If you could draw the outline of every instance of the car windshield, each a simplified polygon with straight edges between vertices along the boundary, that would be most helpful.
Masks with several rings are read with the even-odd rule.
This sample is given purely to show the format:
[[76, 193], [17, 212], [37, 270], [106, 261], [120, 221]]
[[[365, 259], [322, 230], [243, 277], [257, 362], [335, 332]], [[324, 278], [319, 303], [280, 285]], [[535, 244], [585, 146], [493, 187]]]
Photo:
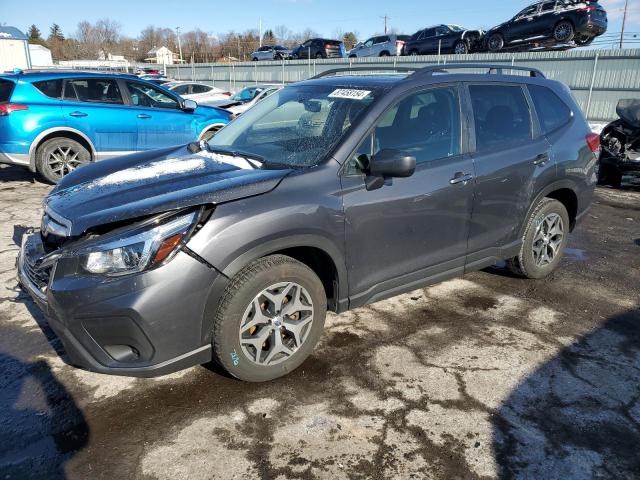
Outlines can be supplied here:
[[257, 87], [248, 87], [233, 95], [231, 98], [232, 101], [243, 102], [247, 102], [252, 100], [256, 95], [260, 93], [264, 89]]
[[458, 25], [447, 25], [447, 26], [451, 31], [456, 32], [461, 32], [465, 30], [464, 28]]
[[214, 136], [208, 143], [214, 149], [223, 149], [250, 154], [264, 159], [268, 163], [294, 167], [306, 167], [318, 164], [335, 146], [349, 129], [377, 97], [379, 91], [372, 89], [358, 89], [327, 86], [297, 85], [284, 88], [264, 99]]

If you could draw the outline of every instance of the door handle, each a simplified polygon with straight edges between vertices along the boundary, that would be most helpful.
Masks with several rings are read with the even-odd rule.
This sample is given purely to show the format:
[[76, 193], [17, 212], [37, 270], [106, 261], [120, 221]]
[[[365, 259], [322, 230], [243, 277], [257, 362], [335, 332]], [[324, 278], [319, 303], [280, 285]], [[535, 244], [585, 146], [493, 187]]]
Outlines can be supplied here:
[[473, 180], [474, 176], [470, 174], [466, 174], [462, 172], [457, 172], [454, 177], [450, 180], [450, 184], [453, 185], [462, 184], [466, 185], [469, 181]]
[[136, 118], [143, 119], [149, 119], [153, 117], [150, 115], [144, 114], [140, 114], [136, 116], [138, 117]]
[[539, 154], [533, 162], [534, 165], [538, 166], [542, 166], [546, 164], [550, 159], [549, 154], [547, 153], [541, 153], [543, 154]]
[[84, 117], [88, 116], [88, 114], [83, 112], [77, 111], [73, 111], [75, 112], [71, 112], [69, 115], [73, 117]]

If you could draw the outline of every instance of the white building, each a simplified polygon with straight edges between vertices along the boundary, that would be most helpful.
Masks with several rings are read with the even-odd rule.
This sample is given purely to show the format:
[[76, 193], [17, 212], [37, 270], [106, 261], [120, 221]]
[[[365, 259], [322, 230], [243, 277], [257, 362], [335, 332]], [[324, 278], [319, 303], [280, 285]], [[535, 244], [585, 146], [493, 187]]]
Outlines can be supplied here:
[[36, 68], [39, 67], [48, 67], [53, 66], [53, 61], [51, 51], [46, 47], [42, 45], [36, 44], [29, 44], [28, 47], [29, 49], [32, 67]]
[[14, 27], [0, 26], [0, 72], [6, 71], [10, 71], [16, 68], [25, 69], [31, 68], [31, 63], [27, 37], [21, 31]]
[[164, 65], [171, 65], [178, 62], [179, 60], [175, 54], [169, 50], [165, 45], [161, 47], [155, 47], [148, 52], [147, 53], [147, 58], [144, 58], [146, 62]]

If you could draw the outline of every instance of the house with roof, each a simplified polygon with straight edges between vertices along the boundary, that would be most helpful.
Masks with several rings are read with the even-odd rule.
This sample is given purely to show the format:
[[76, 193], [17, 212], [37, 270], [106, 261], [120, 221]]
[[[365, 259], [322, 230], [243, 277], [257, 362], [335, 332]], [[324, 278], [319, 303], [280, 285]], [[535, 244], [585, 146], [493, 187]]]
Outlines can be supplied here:
[[15, 27], [5, 26], [0, 26], [0, 72], [6, 71], [10, 71], [16, 68], [25, 69], [31, 68], [31, 62], [27, 36]]
[[161, 47], [155, 47], [148, 52], [147, 53], [147, 58], [145, 58], [145, 62], [165, 65], [169, 65], [180, 62], [178, 56], [167, 48], [165, 45]]

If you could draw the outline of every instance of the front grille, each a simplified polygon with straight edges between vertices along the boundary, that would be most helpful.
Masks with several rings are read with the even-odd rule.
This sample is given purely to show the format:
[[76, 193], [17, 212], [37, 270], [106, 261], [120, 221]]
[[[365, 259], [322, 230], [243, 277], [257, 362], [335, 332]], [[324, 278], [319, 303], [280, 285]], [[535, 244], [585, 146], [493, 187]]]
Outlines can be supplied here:
[[23, 266], [24, 272], [28, 279], [37, 287], [42, 291], [45, 290], [49, 283], [50, 276], [52, 267], [50, 266], [46, 268], [39, 268], [36, 266], [31, 264], [28, 259], [24, 259]]

